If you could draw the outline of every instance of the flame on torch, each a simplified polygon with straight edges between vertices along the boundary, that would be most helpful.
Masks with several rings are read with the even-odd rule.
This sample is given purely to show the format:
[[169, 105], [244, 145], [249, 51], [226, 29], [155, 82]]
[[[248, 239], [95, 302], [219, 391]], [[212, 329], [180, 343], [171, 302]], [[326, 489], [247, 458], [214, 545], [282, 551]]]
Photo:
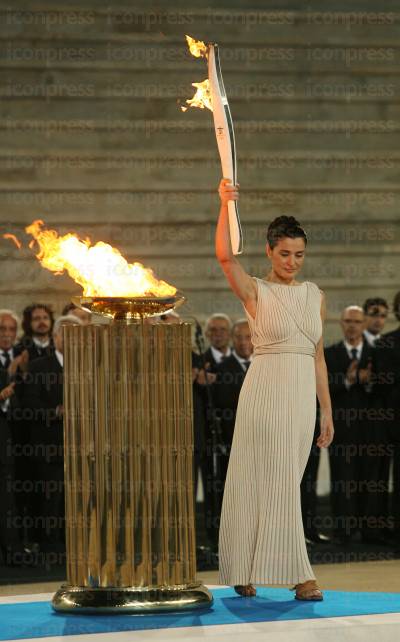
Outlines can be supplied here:
[[207, 45], [202, 41], [198, 41], [186, 34], [186, 38], [189, 48], [191, 54], [196, 57], [207, 57], [208, 49]]
[[[197, 89], [193, 97], [185, 102], [191, 107], [197, 107], [202, 109], [206, 108], [213, 111], [212, 106], [211, 94], [209, 84], [209, 80], [208, 78], [203, 81], [198, 83], [195, 82], [191, 84]], [[195, 40], [186, 34], [186, 38], [191, 54], [196, 57], [207, 57], [208, 49], [204, 42]], [[181, 111], [186, 111], [189, 107], [181, 106]]]
[[[197, 107], [202, 109], [207, 108], [213, 112], [212, 105], [211, 96], [208, 78], [202, 82], [198, 83], [191, 83], [197, 89], [192, 99], [185, 100], [190, 107]], [[185, 111], [189, 108], [182, 106], [181, 105], [181, 111]]]
[[24, 230], [33, 236], [30, 246], [36, 242], [39, 247], [39, 252], [36, 256], [43, 267], [57, 274], [61, 274], [66, 270], [74, 281], [82, 286], [84, 296], [113, 296], [117, 297], [148, 296], [164, 297], [176, 294], [176, 288], [163, 281], [157, 280], [152, 271], [137, 262], [130, 265], [117, 249], [106, 243], [98, 242], [92, 246], [90, 239], [82, 239], [76, 234], [68, 233], [60, 237], [56, 230], [48, 229], [43, 229], [44, 223], [40, 220], [36, 220]]

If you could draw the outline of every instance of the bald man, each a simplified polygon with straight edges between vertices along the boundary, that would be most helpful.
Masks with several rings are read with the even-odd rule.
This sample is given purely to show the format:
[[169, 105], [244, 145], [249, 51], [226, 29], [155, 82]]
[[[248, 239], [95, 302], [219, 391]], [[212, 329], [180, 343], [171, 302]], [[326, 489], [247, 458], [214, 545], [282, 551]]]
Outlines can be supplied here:
[[372, 480], [373, 472], [366, 469], [373, 439], [372, 435], [374, 428], [374, 377], [375, 351], [365, 338], [366, 319], [362, 307], [353, 305], [345, 308], [342, 313], [340, 323], [343, 334], [343, 339], [325, 350], [335, 429], [335, 438], [329, 449], [331, 476], [331, 499], [333, 518], [334, 534], [341, 543], [347, 543], [359, 529], [365, 540], [379, 539], [378, 535], [379, 531], [375, 516], [370, 514], [376, 511], [368, 504], [376, 497], [376, 486], [367, 483]]

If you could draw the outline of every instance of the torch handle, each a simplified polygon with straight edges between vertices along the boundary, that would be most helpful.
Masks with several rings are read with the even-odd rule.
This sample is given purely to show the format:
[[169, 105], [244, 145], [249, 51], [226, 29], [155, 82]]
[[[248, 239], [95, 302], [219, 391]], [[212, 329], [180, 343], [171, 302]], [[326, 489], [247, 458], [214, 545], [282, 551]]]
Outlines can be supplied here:
[[234, 255], [238, 255], [243, 251], [242, 234], [241, 226], [238, 211], [237, 205], [236, 201], [228, 201], [228, 213], [230, 233], [232, 251]]

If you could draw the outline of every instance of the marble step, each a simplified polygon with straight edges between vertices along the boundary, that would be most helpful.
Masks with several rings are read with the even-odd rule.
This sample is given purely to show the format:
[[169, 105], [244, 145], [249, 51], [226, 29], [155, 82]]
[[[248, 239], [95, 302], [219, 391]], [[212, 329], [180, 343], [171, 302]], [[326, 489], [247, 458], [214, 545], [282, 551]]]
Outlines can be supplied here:
[[[0, 68], [0, 97], [15, 100], [40, 100], [45, 99], [53, 105], [55, 100], [68, 99], [69, 103], [82, 100], [93, 101], [112, 98], [138, 100], [186, 100], [192, 93], [193, 71], [181, 70], [178, 78], [175, 71], [161, 71], [157, 69], [135, 70], [134, 74], [128, 69], [120, 70], [117, 75], [111, 70], [93, 71], [85, 69], [78, 72], [73, 69], [61, 69], [53, 67], [41, 69], [18, 69], [17, 75], [14, 69]], [[240, 100], [262, 100], [269, 104], [273, 102], [337, 103], [346, 102], [357, 103], [382, 102], [389, 103], [398, 102], [400, 95], [400, 79], [398, 73], [366, 74], [359, 74], [344, 71], [340, 74], [334, 72], [318, 74], [286, 72], [282, 73], [253, 71], [250, 69], [244, 74], [237, 70], [224, 70], [224, 82], [228, 97], [233, 107]]]
[[[0, 68], [29, 68], [43, 69], [53, 66], [57, 68], [71, 69], [112, 70], [117, 73], [121, 70], [160, 69], [181, 71], [186, 70], [193, 71], [195, 80], [202, 80], [206, 73], [206, 62], [191, 56], [183, 39], [156, 44], [145, 39], [144, 41], [112, 43], [74, 39], [67, 42], [47, 40], [37, 42], [35, 38], [9, 40], [0, 50]], [[400, 63], [400, 48], [394, 44], [383, 42], [376, 42], [370, 46], [357, 45], [357, 41], [351, 46], [344, 45], [339, 39], [337, 44], [327, 44], [322, 41], [319, 46], [303, 42], [297, 46], [289, 42], [279, 45], [254, 43], [250, 35], [247, 43], [239, 43], [230, 37], [228, 32], [220, 41], [221, 49], [220, 54], [222, 70], [239, 70], [319, 73], [323, 72], [384, 73], [399, 71]]]
[[[0, 211], [3, 230], [12, 228], [20, 232], [36, 217], [44, 218], [48, 226], [80, 226], [83, 220], [88, 224], [108, 224], [117, 230], [128, 224], [146, 224], [150, 234], [158, 238], [155, 228], [166, 224], [172, 226], [178, 223], [190, 226], [196, 224], [207, 225], [214, 229], [217, 218], [219, 203], [216, 189], [179, 191], [173, 188], [165, 191], [72, 190], [57, 190], [50, 187], [46, 190], [0, 190]], [[332, 188], [325, 186], [320, 190], [309, 185], [293, 190], [286, 188], [273, 190], [269, 184], [256, 190], [242, 188], [240, 203], [241, 219], [247, 235], [250, 222], [265, 224], [281, 213], [297, 216], [305, 226], [315, 221], [331, 223], [345, 222], [352, 218], [365, 224], [379, 222], [398, 223], [400, 206], [400, 189], [362, 190]]]
[[[193, 110], [173, 120], [153, 120], [147, 119], [125, 120], [96, 120], [89, 115], [84, 119], [30, 119], [28, 113], [24, 119], [3, 119], [0, 123], [0, 132], [3, 148], [26, 151], [28, 145], [33, 151], [70, 150], [89, 150], [128, 151], [142, 149], [157, 154], [161, 150], [216, 149], [216, 143], [212, 118], [199, 110]], [[268, 119], [243, 121], [234, 120], [237, 149], [244, 152], [257, 149], [287, 151], [302, 149], [332, 151], [343, 150], [347, 151], [398, 150], [400, 146], [400, 124], [382, 119], [375, 121], [364, 119], [360, 113], [360, 118], [353, 120], [288, 121], [283, 119], [273, 120]]]
[[[381, 0], [378, 12], [375, 0], [329, 0], [325, 0], [322, 9], [319, 0], [250, 0], [244, 5], [243, 0], [218, 0], [218, 8], [225, 8], [230, 9], [237, 8], [243, 11], [264, 10], [278, 11], [283, 9], [293, 11], [321, 11], [332, 12], [336, 11], [365, 12], [379, 13], [398, 9], [398, 0]], [[110, 0], [73, 0], [69, 1], [57, 2], [57, 10], [65, 12], [77, 12], [89, 10], [110, 10]], [[135, 0], [135, 7], [140, 8], [142, 15], [156, 13], [156, 10], [163, 11], [173, 11], [177, 9], [187, 9], [187, 0], [157, 0], [157, 7], [149, 6], [148, 0]], [[54, 4], [49, 0], [38, 0], [34, 2], [30, 0], [13, 0], [12, 9], [22, 11], [26, 10], [37, 11], [54, 11]], [[118, 7], [121, 11], [133, 11], [132, 4], [126, 0], [119, 0]], [[204, 10], [204, 0], [191, 0], [190, 7]], [[0, 0], [0, 9], [10, 11], [10, 3], [5, 0]], [[208, 5], [207, 10], [212, 13], [213, 7]]]
[[325, 5], [315, 10], [308, 6], [289, 9], [265, 6], [256, 10], [251, 7], [225, 7], [186, 6], [184, 10], [171, 4], [167, 9], [131, 7], [96, 6], [92, 9], [81, 8], [61, 9], [57, 8], [28, 10], [11, 8], [0, 10], [0, 26], [7, 28], [7, 38], [62, 39], [66, 41], [80, 37], [89, 40], [106, 40], [110, 42], [122, 40], [133, 40], [146, 37], [158, 41], [170, 37], [181, 38], [186, 33], [206, 42], [223, 42], [229, 38], [238, 43], [296, 44], [305, 42], [330, 44], [339, 41], [348, 44], [358, 43], [372, 45], [382, 42], [396, 46], [400, 31], [399, 12], [383, 6], [380, 11], [352, 10], [335, 10], [333, 3], [330, 11]]
[[[186, 97], [156, 98], [149, 99], [133, 98], [105, 98], [94, 101], [84, 97], [72, 99], [65, 97], [52, 99], [38, 98], [13, 98], [3, 99], [0, 103], [0, 122], [5, 120], [9, 127], [28, 118], [33, 121], [83, 121], [89, 117], [94, 126], [104, 124], [111, 127], [124, 122], [132, 127], [139, 121], [144, 120], [151, 126], [151, 121], [168, 121], [180, 123], [183, 128], [194, 118], [202, 126], [213, 123], [211, 111], [191, 108], [186, 112], [181, 111], [180, 106], [186, 106], [185, 99], [193, 97], [194, 91], [188, 84]], [[309, 131], [319, 127], [321, 121], [331, 123], [331, 128], [340, 128], [348, 121], [353, 122], [355, 127], [358, 122], [369, 122], [372, 128], [377, 121], [387, 121], [386, 127], [394, 130], [400, 121], [400, 102], [365, 101], [361, 113], [359, 103], [350, 101], [339, 102], [333, 101], [288, 101], [283, 98], [279, 100], [237, 98], [229, 102], [234, 124], [265, 119], [281, 123], [281, 128], [294, 128], [307, 122]]]
[[[216, 149], [214, 153], [198, 156], [165, 154], [154, 157], [130, 156], [99, 159], [91, 157], [68, 156], [54, 157], [35, 154], [16, 156], [0, 155], [0, 189], [22, 189], [41, 190], [51, 187], [58, 190], [95, 190], [109, 187], [113, 190], [146, 189], [162, 190], [173, 187], [177, 189], [208, 189], [218, 185], [221, 175], [220, 161]], [[322, 188], [326, 185], [338, 188], [357, 189], [394, 189], [398, 187], [400, 178], [400, 154], [370, 154], [366, 155], [351, 154], [334, 157], [327, 155], [298, 157], [294, 154], [278, 155], [255, 154], [238, 158], [239, 183], [246, 189], [252, 189], [264, 184], [280, 189], [301, 188], [308, 185]]]

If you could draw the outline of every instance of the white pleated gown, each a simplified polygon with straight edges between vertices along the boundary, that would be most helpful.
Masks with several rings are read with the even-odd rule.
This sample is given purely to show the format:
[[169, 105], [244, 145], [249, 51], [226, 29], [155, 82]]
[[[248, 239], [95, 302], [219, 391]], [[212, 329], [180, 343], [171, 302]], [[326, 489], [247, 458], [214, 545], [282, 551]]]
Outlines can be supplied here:
[[235, 427], [224, 492], [219, 535], [219, 582], [227, 585], [266, 584], [294, 584], [315, 578], [308, 558], [301, 515], [300, 484], [312, 445], [316, 415], [315, 350], [322, 333], [320, 312], [321, 292], [316, 284], [306, 281], [296, 287], [257, 280], [258, 299], [255, 320], [246, 312], [249, 321], [254, 349], [254, 357], [246, 375], [239, 398]]

